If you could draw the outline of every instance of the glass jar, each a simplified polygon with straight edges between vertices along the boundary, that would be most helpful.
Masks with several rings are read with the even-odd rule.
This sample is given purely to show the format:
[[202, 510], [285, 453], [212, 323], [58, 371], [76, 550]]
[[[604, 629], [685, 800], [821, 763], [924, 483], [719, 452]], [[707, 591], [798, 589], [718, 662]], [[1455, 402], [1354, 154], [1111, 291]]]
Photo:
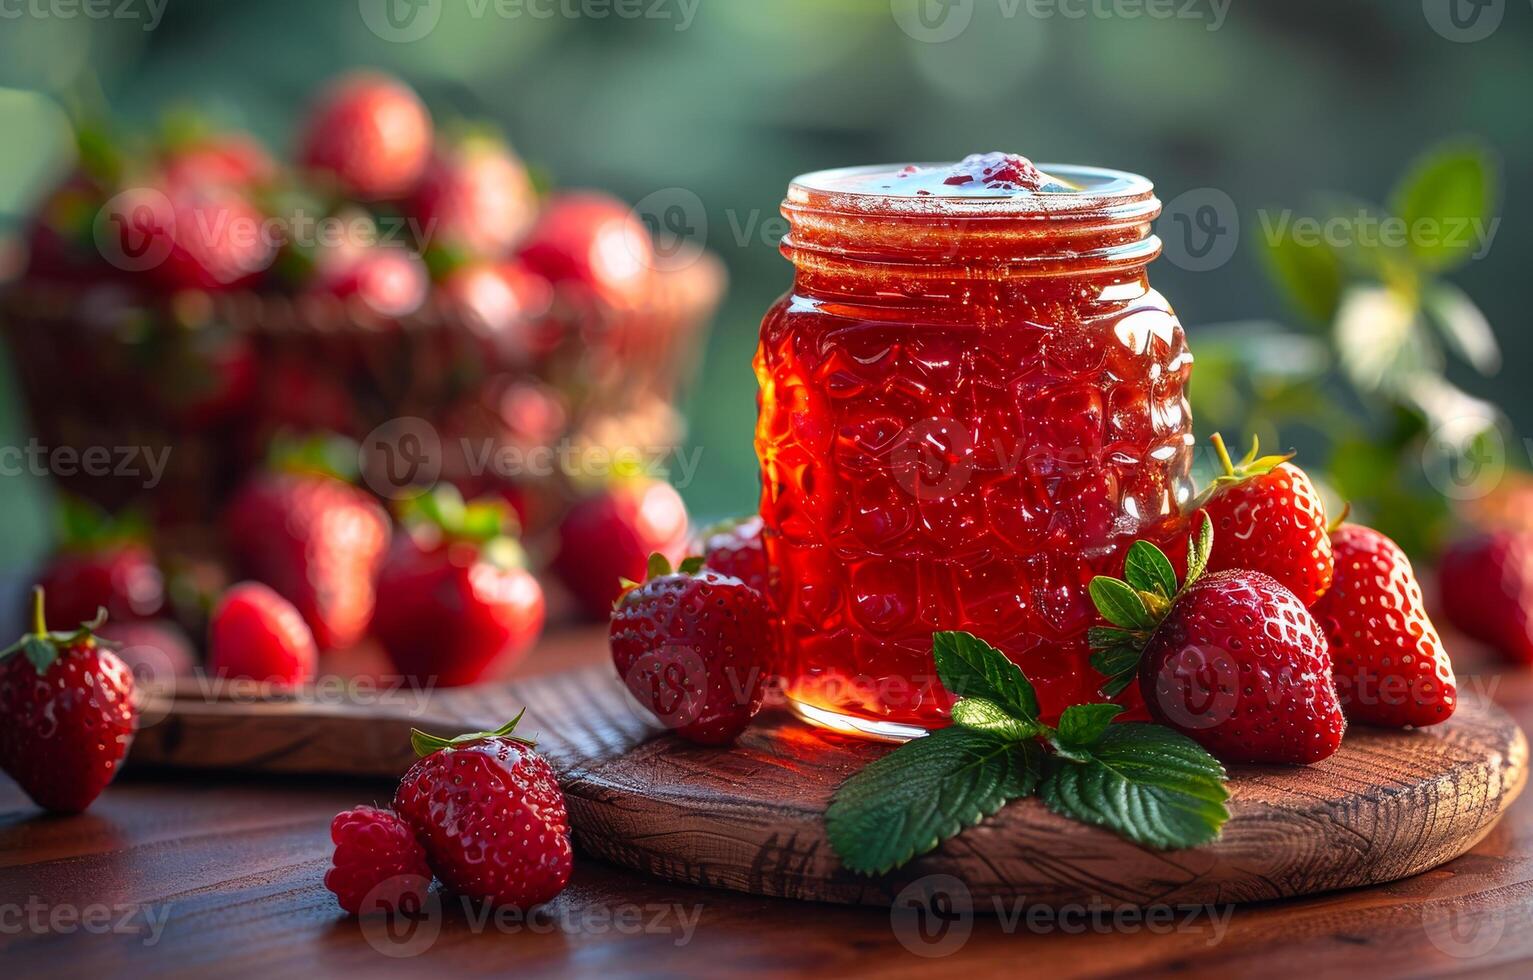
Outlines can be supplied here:
[[1137, 538], [1155, 540], [1183, 566], [1193, 440], [1185, 390], [1193, 360], [1169, 303], [1147, 283], [1146, 265], [1161, 251], [1150, 225], [1161, 209], [1148, 179], [1085, 166], [1042, 166], [1055, 182], [1040, 190], [942, 192], [926, 180], [900, 184], [902, 175], [940, 173], [956, 164], [908, 168], [868, 167], [809, 174], [795, 179], [781, 208], [791, 227], [780, 248], [795, 267], [794, 287], [765, 314], [754, 364], [760, 388], [756, 445], [763, 476], [762, 515], [782, 630], [784, 688], [798, 714], [820, 726], [899, 739], [945, 723], [953, 699], [934, 677], [932, 631], [968, 630], [1003, 650], [1034, 681], [1045, 716], [1091, 700], [1103, 678], [1090, 667], [1086, 631], [1097, 622], [1086, 585], [1097, 574], [1121, 575], [1126, 548]]

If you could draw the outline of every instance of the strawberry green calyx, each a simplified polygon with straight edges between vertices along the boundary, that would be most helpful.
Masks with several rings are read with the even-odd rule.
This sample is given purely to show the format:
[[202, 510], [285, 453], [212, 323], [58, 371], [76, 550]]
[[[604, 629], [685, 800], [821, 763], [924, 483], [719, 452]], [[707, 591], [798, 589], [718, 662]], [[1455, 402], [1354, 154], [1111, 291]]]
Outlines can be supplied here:
[[267, 465], [274, 472], [299, 475], [326, 476], [348, 483], [356, 484], [359, 474], [358, 444], [345, 437], [331, 434], [297, 437], [280, 432], [272, 441], [267, 456]]
[[1133, 682], [1143, 649], [1178, 598], [1197, 582], [1207, 567], [1213, 543], [1213, 522], [1204, 515], [1193, 519], [1200, 526], [1196, 537], [1188, 540], [1188, 572], [1179, 585], [1167, 555], [1149, 541], [1135, 541], [1127, 554], [1124, 579], [1096, 575], [1089, 584], [1089, 593], [1100, 615], [1112, 625], [1092, 627], [1088, 634], [1092, 666], [1108, 678], [1099, 690], [1106, 697], [1115, 697]]
[[44, 590], [35, 586], [33, 594], [33, 631], [0, 651], [0, 662], [19, 652], [23, 654], [39, 674], [46, 673], [67, 648], [89, 641], [93, 646], [96, 642], [93, 632], [105, 623], [107, 616], [106, 609], [99, 609], [97, 614], [90, 622], [82, 624], [74, 631], [50, 631], [47, 627], [44, 615]]
[[641, 583], [625, 578], [620, 579], [622, 591], [614, 602], [614, 608], [620, 606], [627, 595], [649, 581], [674, 574], [694, 576], [704, 569], [704, 559], [700, 556], [691, 556], [685, 559], [674, 569], [666, 556], [658, 552], [652, 552], [647, 562], [645, 578]]
[[62, 494], [56, 503], [56, 519], [58, 534], [58, 546], [61, 550], [75, 552], [92, 552], [121, 546], [147, 543], [150, 536], [148, 524], [141, 513], [134, 511], [125, 511], [113, 516], [94, 504], [69, 494]]
[[526, 568], [526, 555], [517, 538], [520, 526], [515, 513], [505, 501], [490, 496], [466, 503], [460, 492], [452, 485], [443, 485], [426, 494], [401, 502], [398, 509], [400, 522], [414, 534], [425, 534], [449, 543], [464, 543], [476, 546], [485, 560], [503, 569]]
[[535, 747], [536, 741], [512, 734], [525, 714], [525, 706], [516, 716], [500, 728], [490, 731], [467, 733], [450, 738], [428, 734], [417, 729], [410, 729], [411, 744], [418, 757], [423, 758], [443, 749], [451, 748], [495, 738], [507, 738], [529, 748]]
[[1294, 458], [1295, 453], [1276, 455], [1259, 456], [1259, 438], [1253, 435], [1251, 447], [1245, 456], [1237, 463], [1233, 461], [1220, 433], [1214, 433], [1210, 438], [1218, 457], [1222, 471], [1200, 494], [1194, 504], [1194, 509], [1200, 508], [1218, 491], [1268, 473]]

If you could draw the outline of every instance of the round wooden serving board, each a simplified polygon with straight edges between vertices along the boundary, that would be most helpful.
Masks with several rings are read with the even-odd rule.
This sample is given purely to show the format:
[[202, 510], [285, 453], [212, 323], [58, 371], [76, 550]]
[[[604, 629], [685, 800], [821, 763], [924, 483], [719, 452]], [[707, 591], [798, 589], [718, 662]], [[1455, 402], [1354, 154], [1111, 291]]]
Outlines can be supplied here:
[[411, 726], [446, 734], [494, 727], [527, 705], [521, 733], [533, 735], [560, 775], [579, 849], [665, 879], [788, 898], [888, 906], [908, 884], [937, 873], [958, 877], [978, 908], [1000, 901], [1053, 905], [1093, 901], [1121, 905], [1228, 903], [1270, 899], [1378, 883], [1413, 875], [1458, 856], [1484, 837], [1527, 779], [1527, 742], [1507, 714], [1481, 698], [1464, 701], [1450, 723], [1418, 732], [1353, 729], [1337, 756], [1306, 768], [1238, 767], [1231, 772], [1232, 817], [1218, 842], [1188, 851], [1158, 852], [1135, 846], [1105, 831], [1055, 816], [1035, 800], [1019, 801], [891, 875], [870, 879], [843, 871], [826, 841], [822, 814], [839, 783], [891, 747], [821, 732], [798, 721], [779, 705], [770, 706], [736, 746], [722, 750], [692, 746], [660, 731], [629, 699], [608, 667], [594, 667], [500, 684], [431, 693], [375, 692], [374, 703], [325, 703], [327, 698], [241, 703], [187, 692], [146, 706], [147, 725], [136, 740], [130, 764], [228, 770], [345, 773], [397, 778], [413, 760], [406, 737]]

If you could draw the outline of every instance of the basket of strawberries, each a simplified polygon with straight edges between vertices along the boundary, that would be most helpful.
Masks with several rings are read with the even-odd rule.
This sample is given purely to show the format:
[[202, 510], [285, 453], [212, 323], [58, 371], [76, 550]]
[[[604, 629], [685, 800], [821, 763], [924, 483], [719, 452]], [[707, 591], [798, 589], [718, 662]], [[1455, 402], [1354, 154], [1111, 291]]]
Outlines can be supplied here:
[[0, 296], [0, 316], [37, 439], [46, 446], [133, 448], [166, 461], [160, 473], [104, 467], [54, 474], [67, 489], [113, 510], [136, 504], [164, 528], [205, 528], [263, 458], [275, 434], [333, 433], [357, 440], [400, 419], [422, 420], [432, 434], [439, 476], [473, 493], [505, 496], [533, 528], [556, 521], [573, 498], [569, 474], [557, 466], [516, 470], [490, 465], [504, 450], [667, 445], [681, 436], [673, 405], [724, 286], [723, 266], [707, 252], [671, 260], [657, 253], [647, 226], [623, 202], [593, 190], [540, 195], [520, 159], [502, 139], [476, 126], [438, 126], [416, 93], [397, 79], [366, 71], [341, 77], [319, 94], [298, 136], [295, 162], [283, 165], [250, 136], [182, 124], [149, 145], [128, 145], [82, 129], [79, 167], [48, 197], [30, 230], [27, 271]]

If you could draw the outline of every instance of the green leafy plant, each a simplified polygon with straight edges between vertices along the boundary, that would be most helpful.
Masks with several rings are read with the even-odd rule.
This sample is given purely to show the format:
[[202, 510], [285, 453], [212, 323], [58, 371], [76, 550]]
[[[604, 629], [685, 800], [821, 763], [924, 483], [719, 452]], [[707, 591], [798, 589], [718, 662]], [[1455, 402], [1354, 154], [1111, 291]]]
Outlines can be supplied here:
[[[959, 699], [952, 709], [953, 725], [906, 743], [847, 780], [836, 793], [825, 816], [830, 844], [847, 868], [866, 875], [888, 872], [1000, 810], [1007, 802], [1036, 794], [1054, 813], [1108, 829], [1139, 844], [1160, 849], [1191, 847], [1215, 839], [1228, 818], [1226, 774], [1220, 763], [1189, 738], [1162, 726], [1145, 723], [1112, 723], [1123, 707], [1108, 703], [1077, 705], [1064, 710], [1056, 727], [1041, 722], [1036, 694], [1024, 672], [990, 644], [966, 632], [938, 632], [933, 635], [933, 653], [939, 679]], [[1145, 553], [1135, 579], [1156, 589], [1166, 584], [1168, 570]], [[1176, 591], [1171, 573], [1171, 593], [1154, 593], [1164, 602]]]
[[1476, 142], [1454, 141], [1429, 149], [1403, 175], [1382, 205], [1335, 194], [1320, 200], [1314, 214], [1262, 219], [1265, 270], [1306, 329], [1293, 331], [1271, 323], [1231, 325], [1202, 332], [1197, 339], [1198, 367], [1193, 406], [1200, 419], [1220, 427], [1239, 425], [1272, 441], [1288, 441], [1299, 429], [1330, 448], [1323, 481], [1409, 550], [1430, 554], [1450, 522], [1448, 502], [1426, 477], [1422, 460], [1446, 466], [1483, 452], [1501, 416], [1495, 407], [1456, 386], [1445, 377], [1449, 360], [1458, 359], [1483, 375], [1498, 371], [1503, 358], [1491, 324], [1472, 299], [1446, 277], [1484, 253], [1499, 226], [1497, 169], [1493, 156]]

